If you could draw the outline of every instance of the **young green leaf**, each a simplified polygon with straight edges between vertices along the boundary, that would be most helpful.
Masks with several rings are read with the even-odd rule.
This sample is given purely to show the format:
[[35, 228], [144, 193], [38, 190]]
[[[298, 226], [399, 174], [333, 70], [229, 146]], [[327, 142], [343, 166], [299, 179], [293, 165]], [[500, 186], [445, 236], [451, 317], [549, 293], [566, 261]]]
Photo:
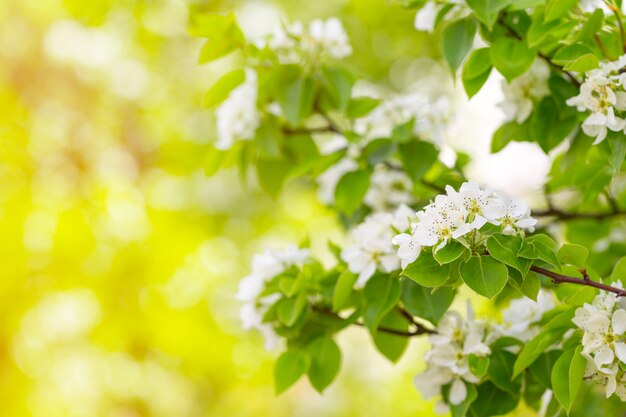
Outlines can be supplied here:
[[436, 325], [443, 316], [453, 302], [456, 293], [454, 289], [450, 287], [441, 287], [433, 292], [431, 288], [424, 287], [409, 279], [402, 282], [402, 301], [406, 310], [416, 316], [427, 320]]
[[402, 271], [402, 275], [407, 277], [419, 284], [426, 287], [436, 287], [444, 283], [447, 279], [449, 274], [450, 268], [450, 264], [440, 265], [430, 252], [424, 251], [420, 255], [414, 262], [410, 264]]
[[514, 0], [467, 0], [467, 4], [474, 12], [480, 21], [485, 24], [491, 32], [500, 12], [508, 6]]
[[476, 22], [471, 17], [458, 20], [453, 22], [446, 27], [443, 33], [443, 54], [454, 76], [472, 46], [476, 32]]
[[[386, 358], [395, 363], [399, 360], [409, 344], [409, 338], [401, 335], [395, 335], [376, 330], [371, 332], [372, 338], [376, 347]], [[409, 329], [409, 324], [405, 317], [397, 310], [392, 310], [380, 321], [380, 326], [389, 329], [407, 332]]]
[[558, 19], [564, 15], [575, 6], [578, 2], [578, 0], [548, 0], [545, 11], [545, 21], [548, 22]]
[[490, 356], [478, 356], [474, 354], [470, 354], [468, 358], [468, 364], [472, 373], [477, 377], [482, 378], [487, 372], [490, 366]]
[[581, 268], [585, 267], [589, 253], [588, 249], [583, 246], [575, 244], [565, 244], [557, 251], [557, 257], [559, 261], [563, 264], [567, 264], [576, 266]]
[[291, 386], [303, 375], [307, 372], [311, 364], [311, 358], [309, 353], [301, 350], [287, 350], [280, 355], [275, 364], [274, 373], [275, 390], [277, 395], [283, 392]]
[[508, 275], [507, 269], [505, 265], [491, 257], [487, 256], [473, 256], [466, 262], [461, 264], [460, 271], [463, 281], [473, 290], [484, 297], [491, 298], [500, 293], [506, 284]]
[[468, 249], [460, 243], [456, 241], [451, 241], [443, 248], [438, 251], [433, 255], [436, 261], [441, 265], [447, 264], [452, 262], [459, 258]]
[[210, 108], [216, 106], [226, 99], [232, 90], [244, 82], [245, 78], [245, 71], [242, 69], [238, 69], [224, 75], [217, 81], [211, 87], [204, 96], [204, 106]]
[[561, 339], [563, 332], [558, 329], [554, 329], [550, 330], [544, 330], [538, 334], [523, 347], [514, 365], [513, 377], [515, 377], [527, 368], [549, 347]]
[[490, 55], [489, 48], [480, 48], [473, 51], [463, 66], [462, 75], [463, 86], [469, 98], [473, 97], [477, 93], [478, 93], [490, 75], [492, 69], [492, 65], [490, 59]]
[[379, 275], [374, 275], [367, 283], [364, 289], [364, 293], [366, 304], [365, 311], [363, 315], [364, 323], [371, 331], [375, 330], [384, 316], [397, 304], [401, 295], [401, 286], [399, 278], [381, 274]]
[[341, 363], [341, 352], [334, 340], [329, 337], [322, 337], [316, 339], [307, 345], [306, 349], [309, 353], [311, 358], [310, 366], [308, 370], [308, 377], [311, 384], [318, 392], [322, 393], [325, 388], [334, 380], [339, 371]]
[[371, 171], [368, 169], [362, 169], [346, 173], [339, 181], [335, 189], [335, 205], [341, 212], [350, 215], [360, 207], [364, 197], [369, 188]]
[[490, 50], [491, 61], [495, 68], [510, 82], [527, 71], [535, 60], [535, 52], [529, 48], [527, 44], [523, 41], [505, 37], [502, 37], [495, 41]]
[[552, 387], [555, 397], [567, 412], [568, 414], [581, 387], [586, 366], [586, 359], [581, 355], [582, 345], [578, 345], [576, 348], [567, 350], [562, 354], [553, 366], [551, 377]]
[[348, 301], [353, 290], [354, 283], [357, 281], [358, 275], [353, 273], [346, 268], [339, 276], [334, 290], [332, 303], [333, 307], [333, 311], [338, 311], [345, 307]]
[[612, 271], [611, 276], [611, 281], [616, 281], [621, 282], [621, 283], [626, 285], [626, 257], [622, 257], [615, 265]]
[[402, 143], [399, 147], [400, 155], [404, 169], [412, 180], [416, 181], [420, 180], [425, 173], [430, 169], [437, 160], [438, 150], [430, 143], [417, 140], [413, 140], [407, 143]]

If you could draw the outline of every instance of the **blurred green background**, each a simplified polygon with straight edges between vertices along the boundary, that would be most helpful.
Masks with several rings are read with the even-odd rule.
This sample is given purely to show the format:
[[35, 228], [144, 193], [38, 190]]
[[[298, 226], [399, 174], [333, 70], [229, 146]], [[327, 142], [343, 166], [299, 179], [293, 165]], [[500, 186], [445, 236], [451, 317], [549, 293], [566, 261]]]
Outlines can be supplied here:
[[236, 2], [168, 0], [3, 0], [0, 4], [0, 400], [2, 416], [323, 416], [403, 416], [430, 415], [433, 403], [421, 400], [411, 381], [420, 368], [426, 341], [415, 340], [399, 364], [393, 365], [375, 353], [363, 329], [350, 330], [338, 340], [346, 353], [340, 377], [322, 397], [303, 381], [278, 399], [272, 389], [273, 353], [264, 351], [260, 335], [240, 331], [235, 293], [238, 279], [248, 272], [250, 255], [264, 248], [311, 237], [313, 249], [323, 256], [327, 239], [341, 241], [343, 233], [332, 212], [318, 204], [311, 184], [294, 182], [276, 202], [230, 170], [208, 178], [202, 169], [211, 152], [213, 121], [210, 112], [201, 107], [202, 96], [214, 80], [234, 64], [231, 56], [206, 67], [195, 64], [202, 40], [187, 35], [190, 12], [235, 12], [245, 33], [258, 36], [283, 21], [339, 16], [346, 26], [355, 52], [348, 62], [363, 78], [399, 89], [411, 83], [421, 67], [416, 58], [435, 55], [437, 41], [412, 29], [414, 13], [386, 0], [322, 1], [246, 1]]

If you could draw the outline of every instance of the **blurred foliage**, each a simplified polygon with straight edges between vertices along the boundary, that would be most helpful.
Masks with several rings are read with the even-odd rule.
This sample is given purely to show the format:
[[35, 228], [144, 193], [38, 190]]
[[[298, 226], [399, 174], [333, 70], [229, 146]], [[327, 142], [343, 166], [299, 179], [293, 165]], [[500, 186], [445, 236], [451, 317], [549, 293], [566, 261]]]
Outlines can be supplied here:
[[[195, 64], [201, 41], [187, 34], [189, 7], [210, 11], [237, 10], [245, 30], [257, 30], [264, 19], [342, 16], [356, 48], [350, 64], [368, 72], [362, 75], [399, 88], [412, 81], [404, 78], [415, 57], [435, 54], [432, 40], [413, 31], [413, 13], [382, 1], [324, 2], [219, 2], [80, 0], [10, 0], [0, 3], [0, 318], [0, 401], [6, 416], [252, 416], [323, 415], [332, 416], [427, 415], [433, 404], [422, 402], [409, 380], [421, 364], [416, 359], [423, 346], [416, 344], [397, 371], [369, 349], [359, 349], [345, 364], [341, 378], [322, 398], [304, 383], [277, 400], [271, 386], [271, 358], [256, 335], [244, 335], [239, 326], [234, 291], [238, 278], [247, 271], [250, 254], [266, 246], [305, 238], [308, 230], [316, 230], [312, 245], [321, 252], [326, 238], [341, 239], [334, 216], [321, 207], [305, 184], [295, 183], [275, 202], [229, 170], [207, 179], [202, 169], [210, 153], [212, 118], [201, 106], [203, 93], [229, 66], [228, 60], [206, 67]], [[357, 330], [340, 343], [362, 347], [367, 334]], [[398, 389], [379, 391], [380, 382]]]

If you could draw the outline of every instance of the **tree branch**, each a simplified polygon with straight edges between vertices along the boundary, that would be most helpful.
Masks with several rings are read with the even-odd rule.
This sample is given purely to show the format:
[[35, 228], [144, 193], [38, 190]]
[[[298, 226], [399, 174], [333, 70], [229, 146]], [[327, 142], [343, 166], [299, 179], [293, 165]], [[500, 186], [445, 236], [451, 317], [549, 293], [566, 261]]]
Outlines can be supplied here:
[[588, 279], [584, 278], [579, 278], [563, 275], [534, 265], [529, 269], [544, 276], [551, 278], [552, 282], [557, 284], [564, 283], [568, 283], [593, 287], [599, 289], [616, 294], [617, 296], [622, 297], [626, 296], [626, 290], [615, 287]]
[[[436, 334], [436, 330], [430, 329], [415, 321], [412, 315], [402, 308], [399, 308], [401, 314], [409, 319], [411, 325], [415, 327], [415, 330], [409, 331], [405, 331], [384, 327], [379, 327], [375, 330], [382, 333], [405, 337], [412, 337], [427, 334]], [[313, 310], [332, 318], [339, 320], [344, 320], [343, 318], [326, 309], [316, 306], [312, 306]], [[367, 327], [364, 323], [355, 321], [351, 324], [361, 327]]]

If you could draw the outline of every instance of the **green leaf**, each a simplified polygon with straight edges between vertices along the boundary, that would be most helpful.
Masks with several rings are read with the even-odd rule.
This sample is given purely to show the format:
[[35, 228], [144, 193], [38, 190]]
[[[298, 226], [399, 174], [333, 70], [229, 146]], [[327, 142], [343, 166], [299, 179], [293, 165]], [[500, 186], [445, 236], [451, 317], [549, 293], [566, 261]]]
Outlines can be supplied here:
[[456, 294], [455, 290], [450, 287], [442, 287], [433, 292], [432, 289], [422, 286], [411, 280], [404, 280], [402, 284], [402, 301], [406, 310], [412, 314], [428, 321], [435, 325], [439, 322], [452, 303]]
[[465, 18], [453, 22], [446, 27], [443, 32], [443, 54], [454, 76], [461, 65], [465, 57], [472, 47], [474, 38], [476, 33], [476, 22], [470, 18]]
[[373, 167], [380, 163], [386, 162], [396, 149], [396, 144], [389, 139], [384, 139], [375, 139], [368, 143], [364, 148], [362, 153], [362, 157], [367, 159], [368, 164]]
[[275, 160], [259, 159], [257, 162], [257, 174], [259, 182], [263, 190], [267, 192], [271, 196], [276, 198], [279, 194], [293, 167], [293, 162], [286, 160]]
[[207, 63], [222, 57], [234, 51], [245, 44], [245, 40], [244, 36], [236, 21], [235, 17], [232, 13], [226, 16], [214, 14], [198, 15], [194, 17], [191, 29], [192, 33], [196, 36], [200, 36], [209, 38], [200, 51], [199, 60], [200, 64]]
[[489, 237], [486, 243], [490, 255], [499, 261], [516, 269], [525, 275], [528, 270], [519, 263], [523, 260], [517, 257], [522, 246], [523, 241], [521, 237], [517, 236], [497, 235]]
[[527, 368], [549, 347], [561, 339], [563, 332], [559, 331], [559, 329], [553, 329], [549, 330], [545, 330], [539, 333], [524, 346], [519, 355], [514, 365], [513, 377], [515, 377]]
[[482, 378], [487, 372], [490, 366], [490, 360], [489, 356], [485, 356], [481, 357], [471, 353], [468, 357], [468, 362], [470, 369], [473, 374], [479, 378]]
[[211, 87], [204, 96], [204, 105], [209, 108], [213, 107], [221, 103], [229, 96], [230, 92], [245, 81], [245, 72], [242, 68], [228, 73], [223, 76], [217, 81]]
[[450, 264], [440, 265], [429, 251], [423, 251], [420, 255], [414, 262], [410, 264], [402, 271], [402, 275], [407, 277], [419, 284], [426, 287], [436, 287], [444, 283], [447, 279], [449, 274], [450, 268]]
[[519, 392], [515, 395], [511, 395], [511, 393], [503, 391], [497, 388], [493, 383], [487, 381], [477, 386], [477, 398], [471, 405], [470, 412], [472, 416], [478, 417], [485, 417], [506, 414], [514, 410], [518, 403], [520, 397]]
[[624, 160], [626, 156], [626, 140], [624, 140], [623, 132], [611, 132], [607, 137], [608, 142], [611, 150], [609, 161], [613, 170], [613, 176], [619, 175]]
[[456, 241], [451, 241], [443, 248], [438, 251], [433, 255], [436, 261], [441, 265], [447, 264], [452, 262], [459, 258], [468, 249], [460, 243]]
[[349, 300], [352, 293], [354, 284], [359, 276], [346, 269], [340, 274], [334, 289], [333, 298], [333, 311], [338, 311], [345, 307]]
[[369, 189], [371, 169], [361, 169], [346, 173], [339, 181], [335, 189], [335, 206], [342, 212], [349, 215], [353, 213], [360, 207], [364, 197]]
[[[380, 352], [387, 358], [394, 363], [398, 361], [408, 346], [409, 338], [404, 336], [391, 334], [377, 330], [371, 332], [374, 343], [379, 352]], [[381, 321], [379, 326], [386, 328], [405, 332], [409, 330], [408, 320], [397, 310], [391, 310]]]
[[554, 395], [559, 402], [567, 412], [568, 414], [582, 385], [586, 364], [585, 358], [581, 355], [582, 345], [578, 345], [575, 349], [566, 350], [559, 358], [556, 362], [552, 370], [551, 379]]
[[478, 93], [490, 75], [492, 69], [489, 48], [481, 48], [473, 51], [470, 55], [463, 67], [462, 74], [462, 79], [464, 88], [469, 98], [473, 97], [477, 93]]
[[316, 86], [314, 80], [309, 76], [303, 74], [301, 69], [293, 65], [284, 65], [279, 67], [275, 73], [274, 85], [272, 86], [276, 99], [280, 106], [283, 114], [287, 121], [293, 125], [298, 125], [307, 117], [311, 114], [316, 91]]
[[307, 372], [311, 364], [311, 359], [309, 353], [301, 350], [287, 350], [279, 356], [276, 362], [274, 370], [274, 378], [276, 395], [283, 392], [291, 386], [303, 375]]
[[364, 293], [366, 304], [366, 308], [363, 315], [364, 323], [371, 331], [375, 331], [383, 317], [396, 305], [400, 298], [401, 294], [401, 285], [398, 278], [387, 275], [377, 274], [372, 277], [367, 283], [364, 289]]
[[544, 41], [548, 42], [552, 40], [554, 31], [559, 25], [560, 23], [556, 21], [546, 23], [543, 18], [544, 14], [542, 13], [533, 13], [533, 18], [527, 34], [527, 40], [529, 47], [533, 48], [541, 46]]
[[371, 112], [375, 108], [380, 104], [380, 100], [374, 98], [366, 97], [357, 97], [351, 99], [348, 104], [346, 111], [346, 116], [349, 118], [360, 118], [365, 116]]
[[559, 261], [563, 264], [567, 264], [576, 266], [582, 268], [586, 265], [587, 260], [589, 253], [588, 249], [583, 246], [575, 244], [565, 244], [557, 251], [557, 257]]
[[460, 271], [463, 281], [473, 290], [484, 297], [491, 298], [500, 293], [506, 284], [508, 275], [507, 267], [490, 256], [473, 256], [466, 262], [461, 264]]
[[[531, 244], [535, 250], [535, 254], [537, 258], [542, 260], [560, 269], [560, 263], [556, 255], [556, 251], [559, 246], [550, 237], [544, 234], [537, 234], [539, 235], [534, 235], [526, 239], [526, 242]], [[523, 255], [520, 251], [520, 255], [524, 256]]]
[[509, 38], [503, 37], [496, 40], [490, 50], [491, 61], [495, 68], [510, 82], [524, 73], [530, 68], [535, 59], [535, 52], [529, 48], [525, 42]]
[[564, 70], [569, 71], [573, 71], [583, 73], [596, 68], [599, 66], [599, 58], [592, 54], [586, 54], [581, 56], [575, 60], [569, 63], [564, 66]]
[[414, 140], [407, 143], [400, 144], [399, 148], [401, 160], [406, 172], [413, 181], [419, 181], [422, 177], [432, 166], [437, 161], [438, 151], [433, 144], [427, 142], [416, 140]]
[[576, 41], [582, 41], [592, 37], [595, 34], [601, 30], [603, 22], [604, 17], [604, 13], [602, 9], [598, 8], [591, 15], [585, 23], [576, 37]]
[[576, 44], [567, 45], [558, 50], [552, 59], [553, 62], [559, 65], [566, 65], [577, 60], [582, 56], [592, 53], [592, 51], [589, 47], [581, 43]]
[[519, 376], [513, 378], [513, 371], [516, 355], [506, 350], [499, 349], [493, 351], [491, 355], [491, 360], [488, 371], [491, 381], [500, 389], [507, 392], [511, 395], [518, 395], [521, 390], [521, 377]]
[[351, 100], [352, 90], [355, 80], [353, 75], [348, 71], [342, 68], [325, 68], [322, 72], [322, 85], [324, 96], [328, 99], [329, 103], [333, 108], [344, 111]]
[[305, 348], [309, 352], [311, 359], [310, 366], [308, 370], [308, 377], [311, 384], [318, 392], [322, 393], [325, 388], [334, 380], [339, 371], [341, 363], [341, 352], [334, 340], [328, 337], [322, 337], [316, 339]]
[[474, 12], [480, 21], [485, 24], [491, 32], [500, 12], [510, 4], [513, 0], [467, 0], [467, 4]]
[[611, 274], [611, 281], [613, 282], [617, 281], [620, 282], [626, 286], [626, 257], [622, 257], [615, 265]]
[[255, 140], [259, 156], [267, 160], [271, 160], [280, 159], [282, 155], [281, 150], [281, 144], [283, 140], [283, 133], [277, 123], [276, 119], [272, 117], [266, 117], [257, 130]]
[[526, 141], [531, 139], [531, 135], [527, 123], [521, 124], [514, 122], [509, 122], [500, 126], [494, 133], [491, 144], [491, 152], [496, 153], [503, 149], [510, 141]]
[[281, 300], [278, 305], [277, 312], [279, 321], [288, 327], [293, 326], [298, 320], [304, 311], [307, 305], [306, 295], [304, 292], [295, 297]]
[[545, 21], [548, 22], [558, 19], [563, 16], [577, 4], [579, 0], [548, 0], [545, 11]]

